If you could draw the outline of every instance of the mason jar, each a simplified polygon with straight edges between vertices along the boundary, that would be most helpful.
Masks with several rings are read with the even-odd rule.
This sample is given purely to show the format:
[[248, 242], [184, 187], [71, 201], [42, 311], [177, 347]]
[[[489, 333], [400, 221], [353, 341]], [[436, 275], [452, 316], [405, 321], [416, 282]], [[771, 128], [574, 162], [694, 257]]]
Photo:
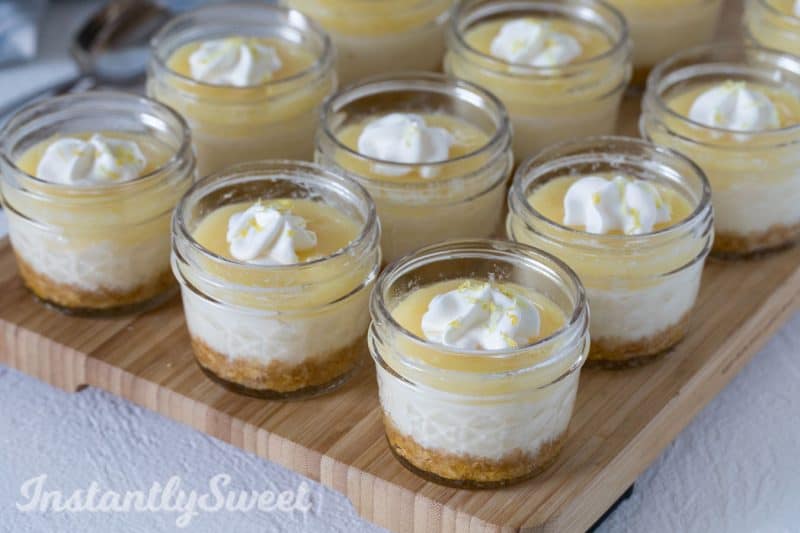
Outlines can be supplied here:
[[699, 165], [707, 175], [713, 189], [716, 235], [713, 254], [720, 257], [738, 258], [784, 248], [797, 241], [800, 233], [800, 111], [796, 111], [798, 123], [759, 131], [735, 131], [712, 127], [691, 120], [687, 113], [677, 110], [673, 104], [688, 90], [709, 84], [744, 83], [782, 93], [800, 110], [800, 58], [770, 50], [737, 44], [702, 47], [682, 52], [659, 65], [650, 76], [644, 100], [640, 126], [642, 135], [656, 144], [681, 152]]
[[747, 0], [745, 4], [744, 29], [746, 38], [758, 46], [778, 50], [795, 55], [800, 55], [800, 10], [796, 10], [794, 0]]
[[671, 55], [684, 49], [712, 43], [718, 25], [724, 0], [607, 0], [610, 4], [616, 7], [626, 18], [630, 31], [633, 48], [633, 60], [634, 68], [633, 83], [638, 86], [644, 86], [647, 76], [654, 66]]
[[[505, 105], [511, 117], [514, 133], [513, 151], [517, 162], [556, 142], [589, 135], [610, 134], [615, 132], [621, 100], [631, 76], [631, 48], [626, 21], [616, 9], [599, 0], [578, 0], [565, 3], [556, 1], [466, 0], [458, 5], [448, 32], [445, 71], [449, 74], [484, 87], [496, 95]], [[604, 41], [602, 49], [590, 57], [580, 58], [563, 65], [535, 67], [520, 63], [510, 63], [470, 44], [470, 34], [498, 20], [517, 20], [527, 18], [539, 19], [566, 24], [580, 32], [598, 34]]]
[[[271, 158], [309, 160], [314, 156], [313, 136], [317, 126], [322, 102], [335, 88], [334, 51], [329, 38], [318, 26], [299, 12], [257, 3], [227, 3], [223, 5], [210, 5], [178, 15], [163, 27], [152, 41], [147, 83], [148, 95], [170, 106], [183, 115], [191, 127], [200, 175], [204, 176], [238, 163]], [[238, 86], [208, 83], [194, 79], [185, 64], [188, 60], [179, 61], [186, 46], [210, 40], [241, 37], [267, 39], [276, 46], [280, 45], [284, 63], [292, 63], [298, 72], [279, 75], [254, 85]]]
[[[385, 262], [390, 262], [420, 247], [453, 238], [483, 238], [492, 236], [501, 229], [505, 187], [512, 173], [511, 134], [509, 120], [502, 104], [487, 91], [466, 82], [453, 80], [437, 74], [406, 73], [369, 79], [339, 92], [326, 102], [317, 136], [316, 162], [358, 181], [366, 188], [375, 201], [382, 226], [382, 248]], [[346, 133], [373, 120], [396, 112], [444, 116], [454, 121], [454, 126], [472, 129], [471, 137], [480, 137], [481, 141], [465, 153], [451, 156], [445, 160], [430, 163], [400, 164], [379, 160], [358, 151], [357, 141], [345, 139]], [[400, 167], [408, 173], [398, 177], [381, 174], [383, 167]]]
[[338, 54], [337, 68], [341, 82], [347, 84], [357, 81], [367, 76], [409, 70], [433, 71], [440, 69], [444, 50], [444, 37], [445, 29], [455, 0], [371, 0], [367, 2], [360, 0], [283, 0], [284, 4], [303, 12], [316, 21], [330, 33]]
[[[169, 267], [170, 244], [169, 227], [172, 210], [194, 179], [195, 165], [189, 132], [184, 120], [170, 109], [150, 99], [115, 92], [90, 92], [48, 99], [23, 108], [6, 123], [0, 134], [1, 191], [8, 220], [9, 235], [23, 281], [36, 297], [59, 310], [72, 314], [106, 316], [135, 312], [155, 306], [173, 293], [175, 282]], [[94, 134], [123, 137], [136, 143], [150, 159], [143, 175], [131, 180], [89, 183], [53, 182], [38, 177], [38, 165], [50, 144], [67, 137], [89, 137]]]
[[[710, 187], [702, 171], [688, 159], [676, 153], [639, 140], [620, 137], [596, 137], [560, 144], [543, 151], [520, 166], [509, 194], [509, 210], [507, 232], [510, 239], [543, 249], [562, 259], [577, 272], [586, 289], [591, 312], [591, 351], [588, 360], [595, 366], [622, 368], [646, 363], [671, 348], [685, 336], [691, 324], [691, 311], [696, 301], [706, 258], [711, 248], [714, 237]], [[682, 196], [688, 203], [688, 216], [656, 231], [640, 234], [611, 233], [596, 234], [565, 225], [564, 221], [550, 218], [534, 206], [533, 196], [551, 181], [571, 176], [593, 176], [606, 174], [620, 174], [661, 186]]]
[[[580, 372], [589, 348], [588, 311], [581, 282], [568, 266], [550, 255], [521, 244], [487, 240], [468, 240], [443, 243], [421, 249], [397, 262], [381, 274], [370, 302], [372, 321], [369, 332], [369, 348], [376, 365], [381, 407], [389, 446], [399, 461], [413, 472], [436, 483], [466, 488], [502, 487], [532, 477], [554, 461], [566, 439], [576, 397]], [[466, 280], [473, 282], [509, 283], [546, 299], [562, 319], [553, 333], [532, 343], [507, 349], [483, 351], [458, 349], [426, 339], [402, 324], [397, 309], [416, 292], [439, 284]]]
[[[234, 391], [256, 397], [284, 399], [306, 397], [328, 391], [343, 383], [361, 363], [366, 351], [365, 337], [369, 321], [368, 299], [380, 265], [380, 230], [372, 201], [362, 187], [349, 179], [310, 163], [290, 161], [264, 161], [239, 165], [205, 178], [188, 191], [178, 206], [173, 222], [173, 270], [180, 283], [186, 320], [198, 364], [210, 378]], [[256, 264], [225, 256], [198, 242], [197, 232], [202, 223], [217, 211], [233, 205], [286, 199], [312, 201], [319, 209], [331, 208], [357, 225], [357, 234], [346, 246], [322, 257], [291, 264]]]

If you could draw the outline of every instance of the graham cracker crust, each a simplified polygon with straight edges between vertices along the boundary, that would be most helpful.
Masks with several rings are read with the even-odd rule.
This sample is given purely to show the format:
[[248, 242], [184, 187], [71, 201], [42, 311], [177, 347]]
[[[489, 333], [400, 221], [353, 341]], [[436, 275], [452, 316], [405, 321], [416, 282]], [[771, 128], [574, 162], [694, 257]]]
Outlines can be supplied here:
[[411, 437], [403, 434], [397, 429], [388, 417], [384, 416], [386, 435], [391, 451], [404, 466], [419, 476], [439, 484], [460, 488], [479, 489], [505, 487], [535, 477], [553, 463], [559, 454], [567, 435], [566, 430], [554, 439], [542, 445], [538, 452], [531, 454], [518, 449], [511, 451], [499, 460], [494, 460], [466, 455], [452, 454], [442, 450], [427, 449], [419, 444]]
[[37, 298], [66, 313], [80, 315], [114, 315], [140, 311], [162, 301], [161, 297], [169, 296], [176, 286], [176, 282], [169, 268], [150, 281], [130, 291], [123, 292], [102, 287], [91, 291], [66, 284], [60, 283], [37, 271], [17, 254], [15, 254], [20, 274], [25, 284]]
[[635, 341], [623, 340], [616, 338], [592, 338], [590, 352], [586, 365], [590, 368], [621, 369], [641, 366], [651, 362], [658, 358], [682, 340], [688, 331], [691, 310], [683, 315], [679, 321], [658, 333]]
[[348, 346], [335, 352], [310, 359], [295, 365], [277, 360], [264, 364], [250, 358], [231, 358], [213, 349], [196, 336], [192, 335], [191, 342], [198, 364], [211, 378], [237, 393], [264, 398], [277, 398], [284, 399], [301, 396], [306, 397], [328, 391], [342, 383], [359, 365], [366, 351], [366, 335], [360, 337]]
[[743, 258], [772, 251], [781, 250], [794, 244], [800, 239], [800, 223], [788, 226], [784, 225], [773, 226], [764, 232], [746, 234], [720, 233], [716, 234], [712, 251], [712, 255], [719, 258]]

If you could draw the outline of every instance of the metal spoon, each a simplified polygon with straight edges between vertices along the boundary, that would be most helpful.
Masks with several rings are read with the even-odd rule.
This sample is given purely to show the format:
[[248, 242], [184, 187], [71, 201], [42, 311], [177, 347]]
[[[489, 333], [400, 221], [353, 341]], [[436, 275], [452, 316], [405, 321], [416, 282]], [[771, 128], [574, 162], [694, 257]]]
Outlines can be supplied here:
[[112, 0], [88, 19], [74, 36], [69, 52], [78, 67], [78, 73], [69, 79], [55, 83], [31, 94], [27, 94], [0, 107], [0, 117], [26, 103], [43, 97], [87, 90], [101, 84], [123, 86], [130, 85], [142, 79], [146, 70], [149, 40], [172, 14], [168, 9], [149, 0]]

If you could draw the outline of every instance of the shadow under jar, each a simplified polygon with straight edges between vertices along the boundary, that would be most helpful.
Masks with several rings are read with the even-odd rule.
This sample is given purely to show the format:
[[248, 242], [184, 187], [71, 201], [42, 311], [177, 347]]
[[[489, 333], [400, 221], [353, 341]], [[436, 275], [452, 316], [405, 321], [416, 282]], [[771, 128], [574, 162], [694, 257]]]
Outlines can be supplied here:
[[633, 45], [633, 62], [634, 66], [633, 85], [644, 86], [650, 71], [657, 64], [675, 53], [687, 48], [707, 44], [713, 41], [724, 0], [607, 0], [610, 4], [616, 7], [624, 16], [627, 21]]
[[511, 117], [514, 135], [513, 152], [518, 163], [550, 144], [577, 137], [615, 133], [621, 98], [631, 77], [631, 49], [626, 22], [618, 11], [602, 1], [578, 0], [566, 3], [551, 1], [467, 0], [458, 5], [449, 28], [444, 70], [449, 74], [472, 82], [489, 90], [503, 102]]
[[2, 139], [2, 181], [0, 187], [8, 219], [9, 235], [24, 284], [41, 300], [69, 314], [108, 316], [140, 311], [157, 305], [173, 293], [175, 281], [170, 271], [170, 221], [173, 208], [194, 180], [195, 165], [188, 128], [182, 118], [165, 106], [148, 99], [122, 93], [92, 92], [49, 99], [23, 108], [7, 122], [0, 135]]
[[[656, 144], [681, 152], [701, 167], [711, 182], [715, 215], [716, 237], [713, 252], [715, 256], [737, 258], [783, 248], [800, 238], [800, 59], [774, 51], [735, 44], [696, 48], [680, 53], [661, 64], [651, 74], [644, 100], [640, 128], [642, 135]], [[776, 110], [775, 125], [744, 125], [748, 130], [707, 125], [692, 118], [693, 113], [704, 113], [701, 100], [713, 89], [726, 98], [740, 99], [759, 115], [752, 120], [766, 118], [768, 106]], [[720, 108], [710, 119], [736, 121], [747, 116], [748, 110], [738, 104], [727, 110]]]
[[[512, 172], [511, 135], [508, 117], [501, 103], [488, 92], [474, 85], [436, 74], [407, 73], [370, 79], [342, 91], [327, 101], [317, 137], [317, 163], [345, 174], [363, 185], [375, 201], [382, 228], [382, 248], [385, 261], [390, 262], [420, 247], [453, 238], [481, 238], [494, 236], [501, 228], [506, 185]], [[443, 136], [452, 142], [438, 155], [430, 150]], [[399, 148], [409, 141], [420, 149], [406, 152]], [[388, 119], [399, 121], [378, 127]]]
[[[701, 170], [682, 155], [638, 140], [619, 137], [598, 137], [556, 145], [525, 162], [518, 170], [509, 195], [508, 235], [512, 240], [540, 248], [562, 259], [577, 272], [586, 290], [591, 311], [591, 365], [622, 369], [647, 362], [675, 345], [685, 336], [700, 285], [703, 267], [713, 242], [713, 222], [709, 185]], [[628, 234], [621, 231], [590, 233], [583, 227], [567, 226], [563, 217], [565, 192], [586, 176], [621, 176], [646, 183], [644, 187], [656, 187], [662, 201], [671, 207], [672, 219], [648, 233]], [[591, 201], [597, 205], [606, 204], [606, 193], [595, 193]], [[634, 217], [640, 215], [628, 204]]]
[[[370, 352], [376, 363], [380, 399], [389, 446], [401, 463], [415, 473], [436, 483], [467, 488], [486, 488], [504, 486], [530, 478], [549, 466], [556, 458], [566, 438], [577, 392], [580, 372], [589, 348], [588, 312], [582, 286], [573, 272], [558, 259], [524, 245], [499, 241], [478, 240], [449, 242], [425, 248], [392, 265], [381, 275], [371, 298]], [[498, 350], [466, 349], [428, 338], [424, 328], [426, 300], [429, 311], [443, 291], [456, 287], [454, 294], [484, 284], [503, 294], [534, 301], [541, 321], [538, 333], [531, 341]], [[525, 323], [525, 317], [517, 317], [501, 327]], [[504, 312], [508, 301], [501, 296], [497, 303]], [[481, 302], [488, 309], [496, 309], [493, 303]]]
[[[373, 203], [366, 192], [356, 183], [309, 163], [285, 161], [266, 161], [239, 165], [207, 178], [191, 189], [178, 206], [173, 224], [173, 268], [181, 286], [187, 324], [198, 363], [210, 378], [237, 392], [258, 397], [287, 399], [305, 397], [325, 392], [344, 382], [362, 362], [366, 349], [365, 337], [369, 321], [368, 298], [380, 265], [380, 231]], [[303, 216], [317, 236], [306, 260], [299, 257], [295, 263], [269, 261], [255, 262], [236, 259], [230, 246], [232, 219], [253, 204], [272, 207], [286, 215]], [[292, 226], [282, 226], [280, 239], [288, 239], [307, 227], [294, 221]], [[267, 223], [256, 217], [244, 226], [244, 230]], [[273, 252], [282, 242], [264, 238], [260, 244], [274, 242]], [[350, 236], [342, 239], [342, 228], [351, 228]]]
[[745, 4], [744, 26], [745, 36], [756, 45], [781, 51], [800, 56], [800, 7], [795, 0], [747, 0]]
[[150, 96], [167, 104], [183, 115], [191, 127], [200, 175], [205, 176], [237, 163], [273, 158], [309, 160], [313, 157], [313, 136], [318, 124], [320, 108], [325, 97], [335, 90], [334, 51], [328, 36], [311, 21], [299, 12], [256, 3], [234, 3], [208, 6], [176, 16], [152, 40], [152, 58], [148, 70], [147, 91]]
[[283, 0], [284, 4], [303, 12], [316, 21], [330, 34], [337, 53], [337, 70], [342, 84], [348, 84], [368, 76], [408, 70], [439, 70], [444, 52], [445, 28], [451, 13], [454, 0]]

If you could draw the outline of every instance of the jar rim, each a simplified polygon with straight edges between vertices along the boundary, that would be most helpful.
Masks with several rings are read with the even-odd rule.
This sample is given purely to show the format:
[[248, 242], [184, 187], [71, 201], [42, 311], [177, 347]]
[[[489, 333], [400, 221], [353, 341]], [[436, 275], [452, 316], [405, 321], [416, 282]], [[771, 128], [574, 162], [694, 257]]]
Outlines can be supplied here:
[[[675, 75], [670, 70], [677, 65], [705, 53], [723, 53], [733, 51], [741, 51], [748, 55], [755, 54], [773, 59], [776, 63], [771, 70], [778, 70], [792, 74], [800, 79], [800, 57], [769, 48], [731, 41], [723, 43], [697, 46], [677, 53], [657, 65], [649, 75], [643, 101], [645, 109], [652, 105], [661, 113], [700, 130], [721, 134], [737, 134], [763, 138], [790, 133], [800, 132], [800, 122], [784, 127], [751, 132], [704, 125], [674, 110], [668, 105], [663, 96], [664, 90], [659, 86], [668, 81], [670, 75]], [[706, 60], [693, 62], [675, 71], [679, 72], [707, 65], [716, 69], [738, 65], [750, 65], [739, 61], [728, 60], [720, 62], [713, 62]], [[782, 66], [786, 60], [794, 62], [796, 70], [791, 70]], [[694, 143], [707, 144], [688, 137], [680, 136]], [[754, 65], [759, 70], [764, 71], [764, 66]], [[795, 144], [799, 139], [785, 144]], [[698, 74], [693, 72], [688, 78]], [[743, 147], [737, 146], [737, 151]]]
[[768, 0], [754, 0], [761, 6], [769, 11], [773, 14], [781, 17], [782, 18], [787, 18], [792, 20], [796, 23], [800, 23], [800, 15], [797, 15], [792, 12], [788, 13], [783, 12], [774, 5]]
[[[284, 87], [320, 72], [324, 72], [333, 66], [335, 51], [329, 34], [318, 25], [314, 20], [297, 10], [255, 1], [239, 0], [222, 4], [210, 4], [187, 11], [171, 19], [154, 35], [150, 42], [151, 61], [182, 82], [194, 87], [202, 87], [211, 90], [239, 91], [243, 92], [269, 87]], [[285, 15], [290, 27], [316, 36], [321, 40], [322, 48], [318, 58], [308, 67], [290, 76], [274, 80], [268, 79], [258, 84], [241, 87], [204, 82], [178, 72], [167, 65], [168, 58], [157, 52], [169, 37], [169, 33], [186, 20], [198, 15], [210, 16], [217, 12], [231, 13], [240, 9], [254, 9], [264, 13], [275, 13]], [[255, 22], [244, 18], [241, 23], [249, 23], [256, 27], [263, 27]]]
[[[194, 250], [220, 264], [236, 268], [247, 268], [262, 272], [284, 272], [290, 270], [312, 268], [349, 254], [375, 239], [379, 238], [380, 227], [374, 202], [361, 184], [346, 176], [337, 174], [317, 164], [303, 161], [285, 160], [275, 159], [241, 163], [209, 175], [193, 184], [179, 201], [174, 213], [174, 223], [180, 234]], [[269, 177], [279, 180], [288, 176], [293, 167], [300, 170], [303, 176], [323, 178], [331, 180], [344, 187], [360, 201], [367, 206], [363, 226], [359, 234], [345, 246], [329, 255], [307, 261], [283, 265], [270, 265], [254, 264], [225, 257], [214, 252], [197, 242], [187, 227], [185, 212], [194, 196], [199, 195], [197, 200], [214, 191], [220, 186], [250, 180], [254, 181]]]
[[[370, 76], [347, 86], [326, 98], [322, 108], [319, 133], [338, 150], [342, 151], [348, 155], [373, 164], [414, 168], [425, 167], [438, 168], [478, 157], [488, 152], [501, 154], [511, 146], [511, 124], [509, 115], [503, 103], [491, 92], [473, 83], [443, 74], [420, 71], [403, 72]], [[422, 163], [408, 164], [375, 158], [365, 155], [343, 143], [332, 129], [331, 118], [337, 112], [336, 105], [345, 106], [364, 97], [388, 91], [403, 90], [447, 94], [451, 91], [454, 99], [466, 100], [467, 93], [489, 105], [483, 108], [493, 118], [497, 125], [494, 132], [485, 144], [465, 154], [445, 160]], [[418, 183], [397, 182], [374, 179], [357, 175], [357, 180], [390, 188], [413, 188]], [[443, 185], [454, 181], [463, 180], [465, 176], [454, 176], [443, 180], [435, 180], [436, 185]], [[483, 172], [485, 166], [493, 164], [496, 159], [491, 157], [484, 166], [471, 172], [472, 176]], [[424, 82], [424, 87], [413, 87]], [[356, 174], [344, 169], [350, 175]]]
[[[619, 25], [619, 33], [609, 49], [599, 54], [556, 67], [541, 67], [509, 62], [478, 50], [470, 45], [465, 38], [464, 31], [468, 28], [459, 24], [467, 16], [466, 11], [474, 5], [487, 0], [465, 0], [458, 5], [450, 23], [449, 34], [461, 49], [469, 52], [488, 64], [498, 67], [514, 67], [514, 73], [533, 78], [551, 79], [570, 76], [571, 72], [582, 70], [613, 57], [630, 44], [630, 31], [628, 23], [621, 11], [604, 0], [575, 0], [566, 4], [550, 0], [523, 1], [503, 0], [489, 0], [488, 4], [497, 3], [506, 5], [494, 8], [487, 14], [492, 15], [512, 10], [523, 10], [530, 11], [536, 7], [546, 8], [551, 11], [561, 13], [570, 18], [584, 21], [584, 18], [576, 15], [576, 8], [591, 9], [605, 20], [608, 15]], [[473, 23], [484, 20], [486, 13], [467, 22]], [[606, 10], [605, 16], [600, 12]]]
[[[559, 258], [547, 252], [519, 242], [490, 239], [458, 239], [427, 246], [392, 263], [383, 271], [376, 282], [370, 302], [370, 307], [374, 323], [376, 318], [388, 324], [405, 338], [414, 343], [450, 355], [457, 354], [502, 360], [519, 356], [533, 349], [545, 347], [553, 344], [587, 320], [588, 310], [587, 299], [583, 285], [575, 271]], [[427, 260], [434, 260], [438, 257], [449, 259], [459, 256], [459, 253], [471, 255], [477, 253], [492, 254], [496, 257], [500, 257], [504, 254], [513, 255], [516, 260], [522, 258], [546, 267], [550, 271], [562, 282], [566, 281], [573, 304], [572, 313], [565, 313], [567, 319], [564, 325], [549, 335], [526, 345], [500, 350], [477, 350], [457, 349], [422, 338], [401, 325], [388, 309], [385, 298], [388, 287], [398, 276], [413, 269]], [[545, 366], [559, 359], [555, 354], [550, 357], [537, 363], [537, 366]]]
[[[151, 98], [118, 91], [89, 91], [84, 93], [68, 94], [54, 97], [28, 104], [16, 112], [0, 129], [0, 161], [19, 175], [45, 189], [51, 189], [55, 191], [69, 191], [84, 196], [101, 195], [109, 192], [123, 193], [127, 190], [147, 186], [158, 177], [171, 174], [175, 168], [181, 165], [186, 154], [192, 154], [190, 127], [183, 117], [171, 108]], [[164, 115], [176, 125], [176, 133], [179, 138], [179, 146], [161, 166], [141, 176], [125, 182], [96, 184], [86, 187], [48, 181], [23, 171], [11, 157], [8, 140], [15, 129], [24, 126], [30, 119], [54, 105], [73, 106], [99, 101], [110, 101], [118, 100], [122, 102], [147, 106]]]
[[[636, 138], [620, 136], [596, 136], [575, 140], [569, 140], [549, 146], [522, 163], [517, 170], [509, 193], [510, 201], [510, 209], [513, 214], [521, 215], [517, 209], [522, 208], [525, 215], [532, 217], [538, 221], [567, 235], [593, 238], [610, 242], [619, 242], [642, 243], [652, 239], [682, 233], [695, 225], [697, 220], [704, 218], [711, 209], [711, 186], [703, 170], [693, 161], [679, 152]], [[535, 173], [535, 169], [549, 169], [563, 164], [577, 155], [601, 157], [604, 152], [591, 152], [591, 148], [609, 146], [609, 151], [616, 146], [627, 146], [645, 148], [689, 167], [694, 173], [701, 185], [701, 192], [696, 205], [690, 215], [675, 224], [659, 230], [639, 235], [615, 234], [594, 234], [559, 223], [536, 210], [529, 202], [524, 189], [540, 178], [536, 177], [527, 183], [522, 184], [526, 178]], [[573, 147], [578, 152], [552, 159], [556, 154]]]

